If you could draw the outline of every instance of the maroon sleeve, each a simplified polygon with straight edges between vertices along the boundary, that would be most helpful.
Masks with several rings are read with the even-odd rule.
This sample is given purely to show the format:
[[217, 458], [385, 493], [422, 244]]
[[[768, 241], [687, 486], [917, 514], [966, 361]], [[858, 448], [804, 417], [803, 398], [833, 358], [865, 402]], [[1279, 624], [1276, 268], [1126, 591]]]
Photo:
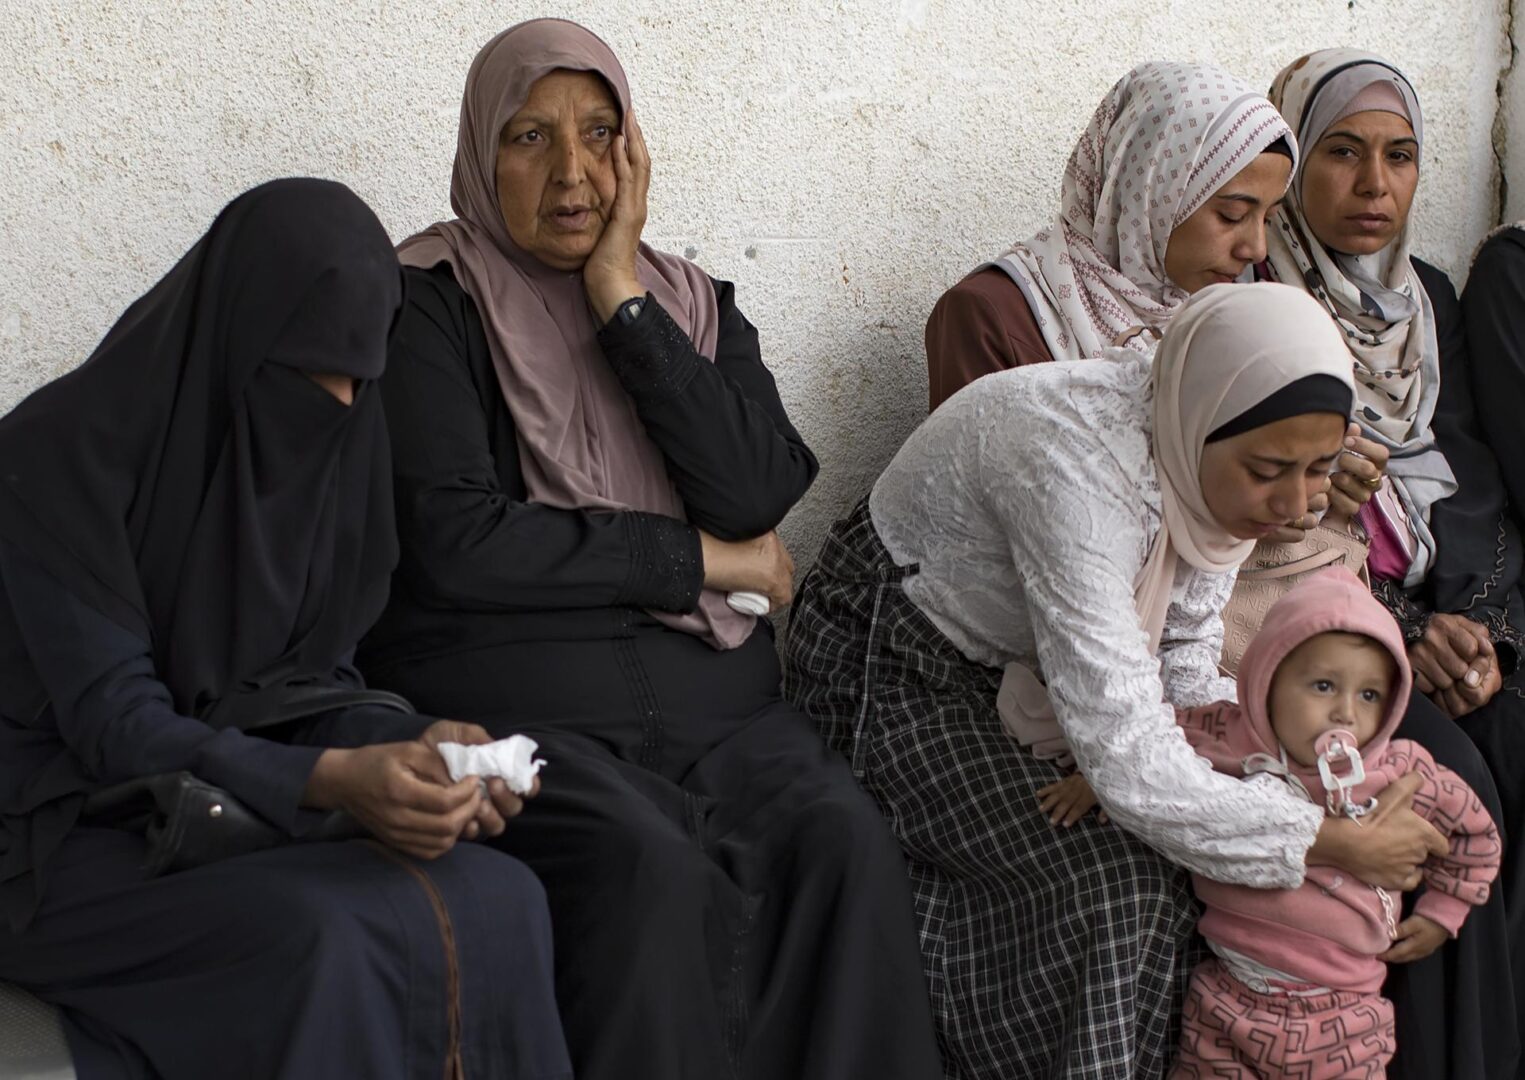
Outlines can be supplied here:
[[1052, 359], [1021, 288], [1002, 270], [989, 267], [975, 272], [948, 290], [937, 302], [928, 320], [925, 333], [928, 368], [930, 409], [934, 410], [947, 398], [982, 375]]

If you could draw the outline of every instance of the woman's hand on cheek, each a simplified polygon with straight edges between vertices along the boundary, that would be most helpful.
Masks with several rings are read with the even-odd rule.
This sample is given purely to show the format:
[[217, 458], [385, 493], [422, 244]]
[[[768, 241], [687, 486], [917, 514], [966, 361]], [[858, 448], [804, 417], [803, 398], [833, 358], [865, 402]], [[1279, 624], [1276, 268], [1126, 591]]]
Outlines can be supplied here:
[[651, 161], [638, 123], [632, 111], [625, 120], [626, 134], [616, 136], [608, 153], [613, 157], [616, 181], [615, 196], [598, 244], [588, 258], [582, 272], [590, 303], [601, 325], [613, 318], [620, 304], [632, 298], [646, 295], [636, 273], [637, 253], [646, 220]]

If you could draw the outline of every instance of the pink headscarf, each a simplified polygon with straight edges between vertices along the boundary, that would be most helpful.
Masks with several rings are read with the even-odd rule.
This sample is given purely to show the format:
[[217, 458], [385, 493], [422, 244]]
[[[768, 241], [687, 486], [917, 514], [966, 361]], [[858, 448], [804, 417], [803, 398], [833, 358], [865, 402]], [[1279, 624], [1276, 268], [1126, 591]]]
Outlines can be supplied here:
[[[403, 264], [427, 268], [445, 261], [480, 312], [501, 390], [515, 424], [529, 499], [557, 508], [632, 509], [685, 518], [684, 507], [668, 475], [664, 456], [647, 434], [632, 402], [603, 356], [580, 270], [566, 271], [546, 266], [512, 242], [504, 222], [497, 193], [496, 166], [501, 130], [526, 101], [536, 80], [557, 69], [597, 73], [609, 85], [625, 118], [632, 106], [625, 72], [608, 46], [589, 30], [562, 19], [540, 19], [518, 24], [495, 37], [475, 56], [465, 83], [450, 199], [458, 218], [434, 225], [404, 242], [398, 250]], [[637, 257], [637, 279], [692, 341], [700, 355], [713, 361], [718, 335], [718, 311], [712, 282], [695, 264], [641, 245]], [[706, 589], [694, 614], [653, 613], [667, 625], [702, 637], [717, 648], [734, 648], [746, 640], [756, 620], [730, 610], [720, 593]]]

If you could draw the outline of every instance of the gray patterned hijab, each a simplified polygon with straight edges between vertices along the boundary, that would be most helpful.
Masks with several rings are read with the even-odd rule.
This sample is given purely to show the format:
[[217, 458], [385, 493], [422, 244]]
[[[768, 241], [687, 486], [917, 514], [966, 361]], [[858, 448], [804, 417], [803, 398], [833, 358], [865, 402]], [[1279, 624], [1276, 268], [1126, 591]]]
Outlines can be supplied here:
[[1434, 560], [1435, 542], [1429, 527], [1430, 507], [1458, 490], [1454, 474], [1436, 444], [1431, 424], [1439, 391], [1439, 356], [1434, 313], [1410, 259], [1411, 229], [1408, 224], [1385, 250], [1365, 257], [1332, 252], [1317, 240], [1306, 220], [1303, 199], [1303, 170], [1325, 132], [1341, 118], [1369, 108], [1396, 112], [1408, 119], [1421, 150], [1424, 132], [1418, 100], [1406, 76], [1378, 57], [1352, 49], [1329, 49], [1306, 55], [1278, 73], [1269, 96], [1294, 128], [1305, 156], [1286, 198], [1273, 213], [1267, 239], [1269, 264], [1276, 280], [1304, 288], [1320, 302], [1340, 328], [1353, 355], [1357, 398], [1355, 416], [1366, 436], [1389, 449], [1388, 478], [1407, 511], [1417, 548], [1404, 584], [1422, 582]]

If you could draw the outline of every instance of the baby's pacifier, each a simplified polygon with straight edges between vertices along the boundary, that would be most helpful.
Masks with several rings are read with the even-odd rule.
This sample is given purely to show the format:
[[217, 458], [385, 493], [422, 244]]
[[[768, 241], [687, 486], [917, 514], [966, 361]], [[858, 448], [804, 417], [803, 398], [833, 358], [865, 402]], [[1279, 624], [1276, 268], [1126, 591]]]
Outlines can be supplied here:
[[1331, 806], [1338, 810], [1344, 807], [1356, 817], [1374, 808], [1375, 800], [1365, 807], [1358, 808], [1349, 797], [1349, 792], [1365, 781], [1366, 776], [1363, 759], [1360, 754], [1358, 742], [1353, 732], [1345, 729], [1334, 729], [1319, 737], [1314, 744], [1321, 781], [1330, 798]]

